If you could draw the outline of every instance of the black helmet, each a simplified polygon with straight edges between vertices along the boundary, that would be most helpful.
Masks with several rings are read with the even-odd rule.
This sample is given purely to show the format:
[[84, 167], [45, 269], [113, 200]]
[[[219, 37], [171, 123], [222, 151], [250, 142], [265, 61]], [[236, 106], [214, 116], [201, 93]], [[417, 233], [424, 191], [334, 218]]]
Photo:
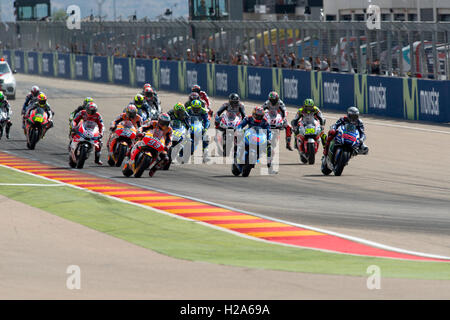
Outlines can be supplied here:
[[351, 107], [349, 107], [347, 111], [347, 116], [350, 122], [350, 123], [354, 124], [358, 124], [359, 116], [359, 109], [353, 106]]
[[233, 93], [229, 95], [229, 101], [230, 105], [238, 105], [240, 101], [240, 98], [238, 94], [234, 93]]

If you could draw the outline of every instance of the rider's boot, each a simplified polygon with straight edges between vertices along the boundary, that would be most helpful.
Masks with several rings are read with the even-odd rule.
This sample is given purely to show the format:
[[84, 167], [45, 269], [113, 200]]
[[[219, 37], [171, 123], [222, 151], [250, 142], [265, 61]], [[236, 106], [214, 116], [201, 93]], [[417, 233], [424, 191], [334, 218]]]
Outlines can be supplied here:
[[291, 137], [286, 137], [286, 149], [290, 150], [288, 151], [293, 151], [293, 148], [291, 146]]
[[102, 161], [100, 159], [101, 153], [100, 151], [96, 151], [95, 154], [95, 163], [99, 165], [103, 165]]
[[10, 139], [10, 129], [12, 125], [13, 124], [9, 121], [6, 125], [6, 129], [5, 131], [7, 140], [8, 139]]

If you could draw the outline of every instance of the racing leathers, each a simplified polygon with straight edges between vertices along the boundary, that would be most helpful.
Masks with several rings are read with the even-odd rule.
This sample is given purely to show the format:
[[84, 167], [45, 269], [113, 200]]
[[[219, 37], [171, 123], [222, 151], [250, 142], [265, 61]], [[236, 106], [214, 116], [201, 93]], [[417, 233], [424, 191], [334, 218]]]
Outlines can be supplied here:
[[284, 103], [281, 99], [277, 99], [279, 100], [274, 104], [269, 100], [266, 100], [266, 101], [263, 105], [264, 110], [268, 110], [269, 114], [276, 113], [280, 113], [283, 119], [283, 127], [285, 128], [286, 132], [286, 148], [291, 151], [292, 151], [291, 143], [292, 129], [291, 125], [288, 122], [286, 117], [287, 113], [286, 107]]
[[38, 108], [42, 108], [47, 113], [48, 119], [48, 123], [44, 131], [44, 136], [47, 130], [53, 127], [53, 120], [54, 113], [51, 109], [49, 104], [46, 102], [44, 106], [40, 105], [38, 102], [34, 102], [32, 106], [28, 108], [24, 116], [24, 125], [25, 123], [25, 119], [27, 119], [33, 110]]
[[[159, 161], [152, 168], [149, 173], [151, 177], [156, 170], [158, 165], [162, 166], [166, 165], [169, 161], [168, 152], [172, 144], [172, 129], [169, 125], [165, 129], [161, 129], [159, 125], [157, 120], [147, 122], [147, 124], [139, 129], [139, 133], [142, 137], [151, 129], [153, 137], [161, 141], [164, 141], [164, 151], [159, 153]], [[126, 165], [131, 165], [134, 170], [136, 156], [141, 152], [142, 147], [147, 146], [143, 140], [139, 140], [133, 147], [130, 154], [130, 162]]]
[[189, 106], [187, 109], [187, 113], [189, 114], [190, 118], [191, 124], [197, 120], [197, 119], [201, 121], [203, 126], [202, 141], [203, 156], [206, 161], [207, 159], [208, 150], [209, 142], [209, 138], [206, 134], [206, 131], [209, 129], [210, 123], [207, 109], [203, 108], [203, 107], [198, 110]]
[[[10, 133], [10, 129], [12, 125], [11, 118], [12, 113], [11, 108], [9, 103], [5, 98], [0, 104], [0, 111], [4, 110], [5, 111], [7, 116], [6, 121], [5, 134], [6, 132], [6, 138], [9, 139]], [[0, 132], [0, 138], [3, 133], [4, 132]]]
[[271, 130], [270, 125], [264, 117], [260, 122], [259, 120], [259, 122], [255, 120], [253, 116], [252, 115], [244, 118], [238, 126], [237, 129], [244, 129], [248, 125], [248, 129], [256, 127], [256, 128], [260, 128], [266, 130], [267, 132], [267, 158], [268, 162], [267, 165], [270, 169], [272, 167], [271, 150], [271, 144], [272, 134]]
[[[331, 126], [326, 140], [326, 144], [324, 148], [324, 153], [323, 151], [324, 156], [327, 156], [329, 149], [330, 142], [331, 142], [336, 135], [337, 131], [339, 127], [348, 123], [351, 123], [348, 117], [344, 116], [337, 120], [337, 122]], [[356, 128], [359, 132], [360, 136], [360, 144], [359, 149], [362, 150], [367, 149], [367, 146], [365, 146], [364, 142], [366, 139], [365, 131], [363, 122], [359, 119], [358, 118], [356, 125], [355, 123]]]
[[170, 110], [168, 113], [171, 119], [171, 121], [178, 121], [182, 122], [188, 131], [190, 128], [190, 117], [187, 111], [185, 111], [183, 116], [181, 117], [179, 117], [177, 116], [175, 111], [174, 110]]
[[114, 120], [111, 122], [110, 131], [114, 131], [119, 123], [123, 121], [129, 121], [134, 125], [136, 129], [139, 129], [143, 124], [142, 117], [138, 115], [133, 119], [130, 119], [125, 112], [123, 112]]
[[80, 110], [82, 111], [78, 112], [72, 122], [71, 138], [73, 138], [75, 132], [74, 132], [80, 123], [80, 121], [86, 122], [91, 121], [96, 123], [98, 127], [100, 135], [100, 137], [98, 147], [96, 145], [95, 154], [95, 163], [100, 164], [101, 164], [100, 160], [102, 145], [103, 145], [101, 139], [103, 137], [104, 131], [104, 126], [103, 121], [101, 116], [98, 112], [93, 115], [88, 114], [86, 110]]
[[216, 128], [218, 128], [221, 118], [222, 113], [226, 111], [227, 111], [235, 115], [236, 116], [240, 116], [242, 120], [246, 117], [244, 104], [240, 101], [237, 105], [233, 105], [229, 103], [231, 102], [225, 102], [219, 109], [216, 114], [215, 120], [215, 124]]
[[34, 102], [37, 101], [37, 98], [41, 92], [39, 92], [35, 95], [34, 96], [31, 92], [26, 96], [25, 101], [23, 105], [21, 114], [24, 116], [26, 113], [28, 108], [33, 105]]
[[[154, 108], [158, 113], [159, 114], [162, 112], [160, 99], [155, 91], [153, 91], [153, 95], [150, 97], [149, 97], [145, 95], [145, 91], [142, 91], [141, 93], [144, 97], [145, 101], [147, 104], [149, 108]], [[148, 114], [150, 114], [150, 109], [149, 112]], [[134, 102], [133, 103], [134, 105]]]
[[[325, 119], [322, 114], [322, 113], [318, 107], [314, 106], [312, 111], [308, 110], [309, 109], [303, 106], [299, 108], [295, 117], [291, 122], [294, 132], [297, 136], [299, 128], [299, 122], [303, 119], [317, 119], [322, 127], [322, 131], [321, 138], [322, 145], [325, 149], [326, 139], [326, 135], [323, 129], [323, 127], [325, 123]], [[302, 149], [303, 145], [299, 146], [296, 145], [296, 148], [300, 147]], [[297, 144], [297, 141], [294, 143]]]

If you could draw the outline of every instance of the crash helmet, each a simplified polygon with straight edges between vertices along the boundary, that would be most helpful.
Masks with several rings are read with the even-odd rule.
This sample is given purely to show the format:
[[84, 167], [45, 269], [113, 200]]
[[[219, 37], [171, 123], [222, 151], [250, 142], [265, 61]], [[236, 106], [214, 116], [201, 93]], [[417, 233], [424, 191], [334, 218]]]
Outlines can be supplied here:
[[352, 106], [347, 109], [347, 118], [349, 119], [350, 123], [357, 125], [359, 121], [359, 112], [358, 108]]
[[129, 119], [135, 119], [137, 115], [137, 109], [135, 105], [133, 104], [129, 104], [126, 108], [125, 112], [126, 114]]
[[86, 111], [88, 115], [95, 115], [97, 113], [98, 109], [97, 105], [93, 102], [89, 102], [89, 103], [86, 108]]
[[165, 129], [169, 126], [171, 118], [170, 117], [167, 113], [163, 113], [159, 115], [158, 120], [158, 124], [159, 128], [163, 130]]
[[314, 111], [314, 108], [315, 104], [313, 99], [307, 98], [309, 99], [305, 99], [303, 106], [305, 110], [305, 111], [310, 112]]
[[275, 105], [279, 100], [279, 96], [277, 92], [275, 91], [273, 91], [269, 93], [268, 98], [272, 105]]
[[89, 97], [86, 97], [83, 101], [83, 106], [86, 107], [87, 107], [89, 103], [94, 101], [93, 98]]
[[137, 94], [134, 98], [134, 103], [137, 108], [140, 108], [142, 105], [144, 101], [144, 96], [140, 94]]
[[199, 113], [202, 108], [202, 104], [200, 100], [193, 100], [191, 103], [191, 107], [194, 113]]
[[231, 106], [237, 106], [239, 104], [240, 100], [240, 99], [239, 95], [235, 93], [231, 93], [229, 96], [229, 102]]
[[32, 86], [31, 90], [31, 94], [35, 97], [37, 97], [40, 92], [40, 88], [38, 86], [34, 85], [35, 86]]
[[255, 122], [260, 123], [263, 119], [265, 115], [265, 113], [263, 107], [259, 106], [258, 106], [254, 108], [252, 115]]
[[178, 118], [182, 117], [185, 114], [186, 110], [184, 104], [180, 103], [176, 103], [173, 109], [175, 114]]
[[144, 96], [148, 99], [153, 97], [155, 93], [154, 92], [153, 88], [150, 86], [144, 88]]
[[191, 102], [195, 100], [200, 100], [200, 96], [197, 92], [193, 92], [189, 95], [189, 99]]
[[201, 87], [200, 86], [196, 84], [197, 85], [195, 85], [191, 88], [191, 92], [195, 92], [200, 94], [201, 90]]
[[40, 93], [42, 94], [39, 94], [38, 99], [38, 104], [41, 106], [45, 106], [47, 102], [47, 98], [45, 94], [44, 93]]

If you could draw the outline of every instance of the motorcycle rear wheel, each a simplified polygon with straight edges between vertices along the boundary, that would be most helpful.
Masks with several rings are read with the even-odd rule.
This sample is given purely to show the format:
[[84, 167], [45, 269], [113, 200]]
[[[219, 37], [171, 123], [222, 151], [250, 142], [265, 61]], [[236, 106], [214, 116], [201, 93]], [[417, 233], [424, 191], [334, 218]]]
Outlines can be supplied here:
[[244, 165], [242, 172], [242, 176], [244, 177], [248, 177], [251, 171], [252, 167], [251, 165]]
[[334, 172], [335, 176], [341, 176], [345, 166], [347, 163], [350, 157], [350, 153], [347, 151], [341, 149], [339, 150], [338, 150], [335, 158], [336, 163], [334, 167]]
[[124, 145], [120, 144], [118, 147], [118, 151], [117, 158], [115, 165], [116, 167], [120, 167], [121, 166], [124, 159], [127, 153], [128, 149], [128, 147]]
[[28, 135], [29, 134], [27, 146], [30, 150], [34, 150], [37, 143], [39, 139], [40, 134], [38, 128], [33, 128], [29, 131]]
[[235, 163], [234, 165], [233, 163], [232, 168], [232, 172], [234, 176], [238, 176], [242, 173], [241, 172]]

